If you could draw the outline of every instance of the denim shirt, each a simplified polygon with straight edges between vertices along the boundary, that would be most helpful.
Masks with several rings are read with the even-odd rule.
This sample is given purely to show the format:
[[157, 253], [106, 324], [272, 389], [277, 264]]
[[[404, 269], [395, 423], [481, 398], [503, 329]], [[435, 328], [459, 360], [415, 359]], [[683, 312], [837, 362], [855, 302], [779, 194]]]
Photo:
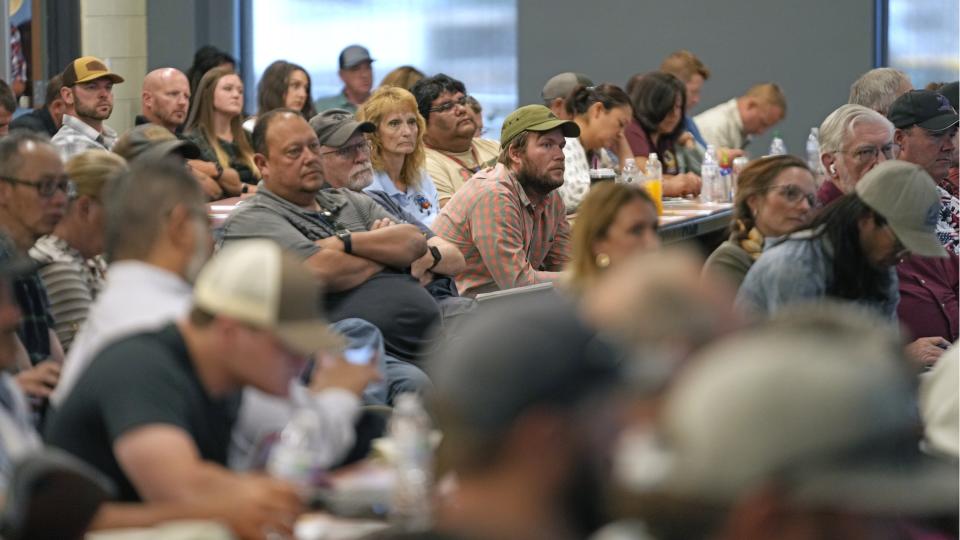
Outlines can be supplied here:
[[371, 185], [364, 189], [365, 192], [378, 191], [384, 192], [404, 210], [430, 228], [439, 211], [438, 193], [432, 179], [424, 169], [420, 171], [419, 187], [408, 186], [405, 192], [398, 189], [385, 171], [376, 171]]
[[[765, 248], [762, 255], [750, 268], [739, 290], [736, 300], [737, 306], [761, 316], [770, 316], [787, 305], [820, 299], [826, 296], [832, 280], [834, 252], [826, 237], [812, 238], [818, 231], [804, 230], [784, 238], [768, 240], [768, 244], [781, 242]], [[888, 270], [890, 277], [886, 298], [882, 301], [860, 300], [856, 302], [875, 311], [891, 321], [896, 319], [896, 309], [899, 302], [898, 281], [895, 270], [892, 266]]]

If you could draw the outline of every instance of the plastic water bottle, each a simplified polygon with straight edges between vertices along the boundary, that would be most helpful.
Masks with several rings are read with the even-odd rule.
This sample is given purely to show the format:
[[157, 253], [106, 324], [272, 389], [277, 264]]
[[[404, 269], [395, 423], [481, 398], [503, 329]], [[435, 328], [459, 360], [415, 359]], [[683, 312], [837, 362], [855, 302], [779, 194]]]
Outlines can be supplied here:
[[775, 131], [773, 139], [770, 146], [769, 154], [770, 156], [783, 155], [787, 154], [787, 149], [785, 144], [782, 138], [780, 138], [779, 133]]
[[308, 408], [301, 408], [295, 412], [292, 418], [282, 431], [278, 440], [271, 450], [267, 463], [267, 471], [271, 476], [289, 481], [299, 488], [302, 494], [306, 497], [314, 486], [318, 485], [335, 458], [325, 450], [329, 446], [322, 443], [322, 431], [320, 419], [316, 412]]
[[733, 188], [732, 183], [732, 162], [728, 153], [725, 149], [721, 154], [718, 163], [720, 179], [718, 186], [717, 193], [715, 194], [716, 202], [732, 202], [731, 192]]
[[639, 182], [640, 176], [639, 168], [637, 167], [635, 159], [631, 158], [627, 158], [621, 172], [620, 183], [629, 184], [635, 184]]
[[421, 531], [429, 529], [431, 524], [432, 466], [432, 447], [430, 443], [431, 422], [423, 407], [418, 394], [401, 394], [397, 399], [389, 426], [389, 432], [396, 449], [396, 457], [395, 464], [396, 478], [390, 510], [390, 520], [394, 526], [403, 531]]
[[806, 151], [807, 165], [816, 177], [819, 173], [820, 169], [820, 149], [818, 139], [819, 141], [819, 131], [817, 127], [812, 127], [806, 143]]
[[644, 187], [653, 200], [657, 209], [658, 215], [663, 215], [663, 192], [662, 165], [656, 153], [650, 153], [647, 161], [644, 182]]
[[717, 202], [717, 194], [720, 189], [721, 179], [719, 170], [719, 166], [716, 159], [716, 152], [713, 145], [708, 145], [701, 167], [701, 178], [702, 182], [701, 193], [701, 202], [706, 203]]

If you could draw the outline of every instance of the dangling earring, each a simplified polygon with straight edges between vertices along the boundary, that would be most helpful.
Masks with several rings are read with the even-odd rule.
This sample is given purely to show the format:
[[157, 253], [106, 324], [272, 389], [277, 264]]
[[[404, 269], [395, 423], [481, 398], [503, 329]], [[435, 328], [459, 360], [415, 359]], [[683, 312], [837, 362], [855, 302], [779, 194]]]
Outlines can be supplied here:
[[599, 253], [601, 254], [596, 255], [595, 261], [597, 266], [600, 268], [605, 268], [609, 266], [611, 261], [609, 255], [603, 253]]

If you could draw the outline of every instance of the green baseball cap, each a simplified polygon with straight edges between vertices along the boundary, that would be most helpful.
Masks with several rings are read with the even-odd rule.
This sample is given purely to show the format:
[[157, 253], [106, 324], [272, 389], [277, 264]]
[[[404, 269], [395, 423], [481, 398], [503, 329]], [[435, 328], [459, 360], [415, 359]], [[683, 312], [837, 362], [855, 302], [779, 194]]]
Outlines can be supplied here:
[[505, 118], [501, 131], [501, 148], [506, 148], [512, 140], [524, 131], [545, 132], [560, 127], [564, 137], [577, 137], [580, 133], [578, 125], [572, 121], [560, 119], [551, 112], [549, 108], [542, 105], [533, 104], [524, 106], [517, 109]]

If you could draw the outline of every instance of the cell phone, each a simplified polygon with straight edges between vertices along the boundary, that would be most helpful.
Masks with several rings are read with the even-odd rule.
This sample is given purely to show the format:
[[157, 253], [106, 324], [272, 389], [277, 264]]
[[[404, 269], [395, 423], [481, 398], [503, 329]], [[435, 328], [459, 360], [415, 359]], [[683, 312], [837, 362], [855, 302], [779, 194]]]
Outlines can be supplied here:
[[366, 347], [350, 348], [343, 350], [343, 358], [349, 363], [356, 365], [369, 365], [375, 353], [374, 347], [370, 346], [364, 346]]

